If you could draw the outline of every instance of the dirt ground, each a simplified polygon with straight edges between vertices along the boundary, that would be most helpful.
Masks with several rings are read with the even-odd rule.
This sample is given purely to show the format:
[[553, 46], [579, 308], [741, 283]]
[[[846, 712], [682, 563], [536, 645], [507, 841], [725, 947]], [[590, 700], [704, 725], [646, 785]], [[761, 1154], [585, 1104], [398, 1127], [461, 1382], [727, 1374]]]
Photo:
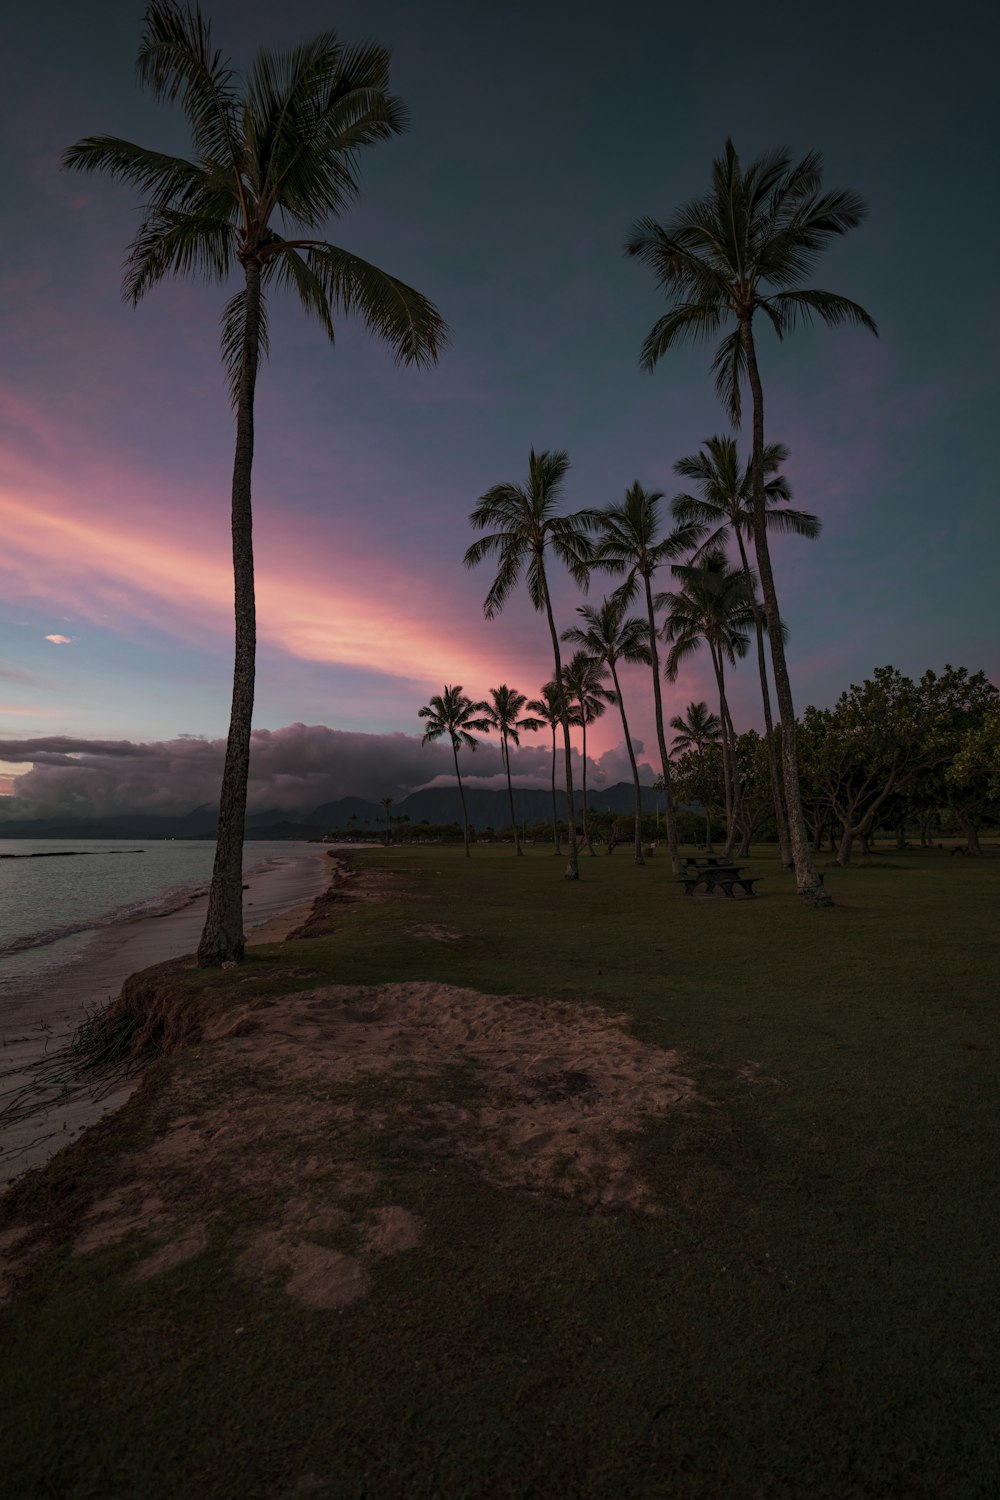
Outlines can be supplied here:
[[[647, 1119], [692, 1098], [692, 1083], [678, 1071], [678, 1054], [641, 1042], [624, 1030], [626, 1019], [587, 1005], [522, 1000], [423, 982], [365, 987], [326, 986], [278, 998], [253, 998], [215, 1021], [151, 1104], [155, 1138], [146, 1149], [117, 1159], [113, 1190], [85, 1205], [73, 1228], [72, 1250], [80, 1256], [135, 1236], [135, 1277], [152, 1277], [204, 1253], [216, 1236], [228, 1234], [233, 1274], [257, 1281], [279, 1281], [287, 1295], [310, 1307], [333, 1308], [367, 1295], [379, 1260], [419, 1244], [425, 1228], [413, 1214], [391, 1201], [365, 1144], [387, 1133], [427, 1153], [429, 1167], [443, 1155], [464, 1158], [489, 1182], [519, 1191], [568, 1195], [597, 1209], [624, 1206], [655, 1215], [660, 1207], [636, 1170], [627, 1136]], [[15, 1286], [48, 1242], [27, 1224], [0, 1234], [0, 1297]]]

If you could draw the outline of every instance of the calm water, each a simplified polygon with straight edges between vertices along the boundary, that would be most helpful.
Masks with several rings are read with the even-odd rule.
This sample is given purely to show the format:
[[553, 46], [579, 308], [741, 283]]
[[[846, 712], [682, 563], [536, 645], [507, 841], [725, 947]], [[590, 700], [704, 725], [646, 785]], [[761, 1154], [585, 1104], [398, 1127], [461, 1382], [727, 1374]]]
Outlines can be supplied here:
[[[215, 852], [215, 841], [0, 840], [0, 993], [73, 959], [97, 930], [141, 917], [163, 913], [187, 904], [208, 886]], [[244, 874], [267, 868], [301, 852], [301, 846], [249, 841], [244, 847]]]

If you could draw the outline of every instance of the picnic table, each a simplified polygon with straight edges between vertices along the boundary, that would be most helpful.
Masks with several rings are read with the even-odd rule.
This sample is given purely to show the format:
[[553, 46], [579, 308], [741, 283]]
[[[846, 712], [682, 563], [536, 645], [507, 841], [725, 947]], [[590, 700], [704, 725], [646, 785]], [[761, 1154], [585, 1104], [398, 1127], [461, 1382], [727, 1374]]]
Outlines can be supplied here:
[[703, 862], [688, 856], [685, 860], [685, 873], [676, 879], [685, 886], [685, 895], [692, 896], [699, 886], [704, 885], [706, 894], [712, 895], [718, 887], [728, 899], [734, 899], [734, 887], [740, 887], [747, 897], [755, 895], [754, 886], [761, 877], [746, 877], [742, 872], [746, 867], [712, 858], [707, 859]]

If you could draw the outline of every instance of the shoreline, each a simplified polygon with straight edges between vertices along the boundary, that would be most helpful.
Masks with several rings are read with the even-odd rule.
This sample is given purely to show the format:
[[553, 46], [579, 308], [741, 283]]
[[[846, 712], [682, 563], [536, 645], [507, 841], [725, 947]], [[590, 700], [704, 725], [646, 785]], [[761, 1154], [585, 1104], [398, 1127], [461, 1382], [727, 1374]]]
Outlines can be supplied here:
[[[9, 1075], [0, 1084], [4, 1094], [30, 1080], [32, 1066], [67, 1041], [90, 1012], [113, 1001], [130, 975], [157, 964], [195, 951], [207, 908], [207, 890], [177, 908], [97, 930], [85, 951], [12, 1002], [0, 1022], [0, 1068]], [[280, 942], [307, 919], [335, 876], [338, 866], [332, 855], [340, 846], [318, 845], [307, 853], [300, 851], [246, 877], [244, 924], [248, 947]], [[141, 1080], [139, 1075], [99, 1098], [90, 1093], [63, 1103], [41, 1103], [37, 1112], [9, 1124], [0, 1123], [0, 1195], [22, 1173], [43, 1163], [101, 1117], [124, 1104]]]

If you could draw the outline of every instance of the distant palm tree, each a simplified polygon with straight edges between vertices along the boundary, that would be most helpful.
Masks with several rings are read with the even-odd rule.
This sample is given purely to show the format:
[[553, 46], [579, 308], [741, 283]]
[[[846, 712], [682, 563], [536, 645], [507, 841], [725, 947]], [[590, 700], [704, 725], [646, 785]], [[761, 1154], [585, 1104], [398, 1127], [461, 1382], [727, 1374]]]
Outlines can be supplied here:
[[681, 661], [698, 649], [703, 641], [708, 645], [719, 693], [727, 828], [725, 855], [730, 858], [739, 816], [739, 787], [734, 758], [735, 733], [729, 712], [725, 689], [725, 665], [745, 656], [749, 648], [749, 630], [754, 622], [743, 570], [731, 567], [721, 553], [713, 553], [697, 567], [675, 566], [674, 571], [683, 581], [683, 589], [660, 595], [656, 606], [668, 610], [663, 635], [671, 644], [666, 666], [667, 677], [675, 681]]
[[570, 701], [575, 707], [582, 730], [582, 814], [584, 842], [590, 854], [594, 853], [589, 831], [587, 796], [587, 725], [603, 715], [614, 696], [603, 686], [609, 675], [606, 666], [586, 651], [577, 651], [563, 669], [563, 682]]
[[595, 565], [613, 572], [627, 575], [618, 592], [626, 605], [632, 604], [641, 588], [645, 604], [653, 684], [655, 720], [663, 784], [668, 850], [675, 873], [681, 870], [671, 783], [670, 759], [666, 745], [652, 582], [655, 572], [668, 561], [675, 561], [694, 546], [705, 532], [702, 525], [683, 524], [665, 537], [659, 535], [659, 503], [664, 497], [660, 491], [645, 491], [638, 481], [630, 486], [621, 502], [594, 513], [599, 535], [595, 553]]
[[677, 731], [671, 743], [672, 749], [681, 752], [692, 750], [701, 755], [707, 746], [718, 743], [721, 737], [721, 723], [717, 715], [709, 711], [707, 703], [702, 701], [689, 704], [684, 716], [676, 716], [670, 720], [670, 727]]
[[389, 93], [389, 54], [376, 44], [347, 48], [331, 29], [287, 53], [261, 51], [245, 80], [212, 48], [209, 25], [195, 6], [183, 8], [172, 0], [148, 0], [138, 60], [139, 79], [157, 98], [181, 104], [192, 132], [195, 160], [180, 158], [109, 136], [87, 136], [65, 151], [63, 164], [77, 171], [106, 173], [146, 194], [144, 217], [126, 259], [123, 292], [134, 305], [165, 276], [198, 276], [221, 283], [238, 269], [244, 284], [225, 306], [222, 319], [222, 351], [236, 414], [236, 444], [231, 488], [236, 632], [232, 713], [221, 789], [216, 856], [198, 961], [203, 967], [243, 958], [242, 857], [255, 671], [255, 618], [251, 493], [254, 397], [259, 360], [268, 351], [265, 288], [289, 289], [333, 340], [333, 314], [355, 312], [404, 364], [434, 362], [446, 334], [442, 319], [428, 299], [365, 260], [315, 236], [325, 219], [341, 217], [359, 193], [358, 158], [361, 149], [404, 131], [403, 105]]
[[[670, 721], [670, 727], [677, 731], [671, 743], [671, 751], [694, 751], [700, 758], [708, 746], [717, 744], [721, 738], [721, 723], [717, 715], [709, 711], [707, 702], [690, 703], [684, 716], [675, 716]], [[711, 816], [707, 807], [705, 813], [705, 848], [711, 849]]]
[[451, 686], [445, 685], [444, 694], [432, 696], [429, 704], [419, 709], [419, 716], [428, 721], [422, 740], [423, 744], [448, 736], [452, 745], [456, 777], [462, 809], [465, 857], [470, 857], [469, 823], [464, 792], [459, 769], [458, 749], [463, 746], [473, 751], [477, 748], [477, 741], [472, 737], [476, 733], [488, 733], [490, 726], [488, 720], [478, 715], [480, 706], [464, 695], [460, 685]]
[[[706, 440], [700, 453], [682, 458], [674, 464], [675, 473], [698, 482], [699, 495], [680, 494], [672, 501], [672, 512], [679, 523], [705, 526], [710, 532], [690, 561], [697, 562], [701, 556], [726, 547], [735, 536], [747, 582], [754, 619], [770, 778], [782, 865], [790, 869], [792, 862], [773, 725], [764, 646], [764, 624], [752, 581], [753, 577], [744, 540], [753, 534], [752, 465], [740, 466], [734, 438], [714, 436]], [[788, 449], [779, 442], [765, 446], [763, 461], [765, 480], [765, 522], [767, 532], [792, 533], [815, 539], [823, 527], [817, 516], [790, 507], [791, 487], [779, 468], [788, 459]]]
[[489, 726], [500, 734], [502, 759], [507, 781], [510, 812], [516, 855], [523, 856], [514, 804], [509, 753], [509, 743], [520, 746], [520, 731], [536, 732], [543, 727], [543, 720], [532, 717], [519, 717], [527, 704], [526, 696], [505, 685], [490, 690], [490, 699], [475, 706]]
[[[565, 516], [556, 511], [570, 460], [564, 451], [535, 453], [531, 448], [527, 486], [499, 483], [484, 494], [470, 516], [470, 523], [477, 529], [495, 528], [468, 548], [463, 562], [472, 568], [489, 556], [497, 556], [497, 573], [484, 602], [484, 615], [492, 620], [500, 611], [525, 572], [529, 596], [535, 609], [546, 614], [552, 644], [556, 684], [562, 681], [562, 663], [544, 561], [546, 549], [550, 546], [582, 588], [588, 587], [591, 547], [587, 533], [593, 524], [584, 514]], [[579, 879], [572, 769], [572, 751], [565, 699], [561, 699], [568, 817], [568, 859], [566, 879]]]
[[758, 158], [744, 171], [731, 139], [726, 141], [723, 156], [713, 163], [712, 189], [704, 197], [689, 200], [664, 227], [647, 216], [633, 226], [625, 251], [650, 266], [671, 304], [644, 340], [640, 363], [650, 371], [678, 341], [711, 339], [734, 317], [737, 325], [718, 346], [713, 362], [717, 388], [735, 425], [741, 422], [741, 382], [749, 382], [753, 406], [752, 485], [754, 546], [760, 574], [782, 733], [781, 746], [785, 799], [798, 892], [816, 906], [831, 904], [813, 863], [802, 811], [795, 743], [795, 715], [766, 531], [763, 394], [753, 332], [753, 318], [761, 311], [779, 336], [816, 316], [829, 325], [853, 323], [878, 333], [872, 317], [858, 304], [840, 295], [800, 285], [823, 247], [863, 221], [867, 211], [864, 200], [852, 191], [821, 192], [822, 157], [812, 152], [795, 165], [786, 151], [777, 149]]
[[385, 796], [380, 799], [380, 804], [385, 808], [386, 824], [386, 840], [387, 846], [391, 841], [391, 825], [389, 809], [395, 800], [390, 796]]
[[552, 736], [551, 789], [552, 820], [554, 851], [557, 856], [561, 853], [561, 846], [556, 795], [556, 760], [557, 734], [565, 723], [574, 724], [579, 722], [572, 707], [566, 700], [566, 694], [552, 681], [544, 685], [538, 698], [527, 703], [527, 709], [549, 728]]
[[574, 642], [608, 666], [613, 682], [613, 699], [619, 707], [623, 732], [632, 770], [635, 799], [635, 864], [643, 865], [641, 821], [642, 817], [641, 788], [617, 670], [618, 661], [649, 664], [651, 658], [647, 623], [638, 617], [624, 618], [625, 602], [617, 595], [609, 599], [605, 598], [599, 607], [579, 606], [577, 612], [584, 620], [586, 628], [573, 627], [563, 632], [563, 639]]

